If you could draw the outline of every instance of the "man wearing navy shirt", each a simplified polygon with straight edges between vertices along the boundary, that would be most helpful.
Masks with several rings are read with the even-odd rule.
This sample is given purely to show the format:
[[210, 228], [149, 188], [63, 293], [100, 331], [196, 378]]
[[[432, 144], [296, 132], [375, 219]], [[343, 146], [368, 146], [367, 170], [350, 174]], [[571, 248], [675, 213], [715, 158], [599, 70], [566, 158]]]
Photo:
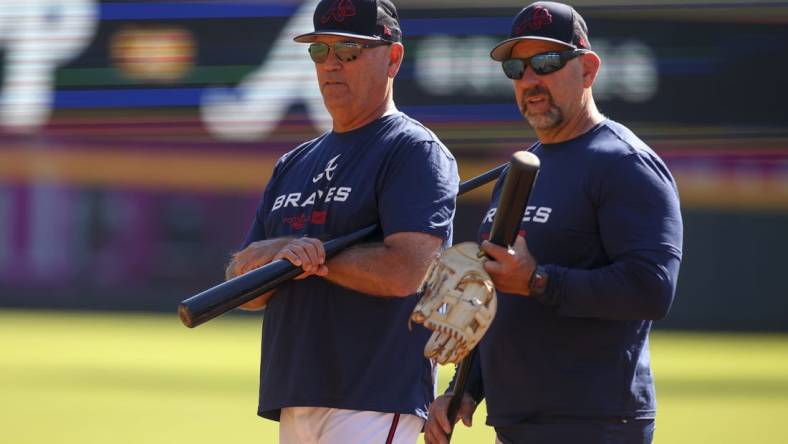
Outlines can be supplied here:
[[[458, 176], [454, 157], [430, 130], [395, 109], [392, 85], [404, 55], [397, 12], [389, 0], [323, 0], [315, 7], [313, 32], [295, 37], [296, 42], [309, 43], [308, 52], [314, 63], [323, 100], [333, 120], [333, 130], [299, 146], [277, 161], [242, 250], [235, 254], [226, 270], [230, 278], [282, 257], [304, 269], [302, 276], [245, 305], [246, 310], [266, 307], [264, 315], [258, 415], [280, 421], [280, 443], [415, 443], [434, 395], [435, 369], [422, 353], [430, 332], [422, 328], [410, 333], [405, 326], [417, 301], [415, 294], [431, 262], [450, 242]], [[381, 224], [381, 240], [349, 249], [327, 261], [322, 242], [375, 223]]]
[[[626, 127], [601, 115], [595, 105], [591, 89], [602, 61], [591, 49], [585, 20], [569, 5], [538, 1], [524, 8], [514, 19], [509, 38], [496, 46], [491, 54], [512, 81], [518, 107], [539, 138], [530, 150], [541, 159], [541, 168], [515, 246], [509, 251], [484, 240], [481, 247], [492, 259], [484, 264], [498, 291], [497, 316], [480, 344], [459, 415], [468, 426], [476, 403], [487, 400], [487, 423], [495, 428], [498, 442], [532, 444], [582, 443], [586, 444], [651, 443], [657, 406], [647, 341], [652, 322], [666, 316], [674, 296], [682, 251], [682, 223], [675, 183], [661, 159]], [[425, 436], [428, 443], [446, 443], [448, 394], [432, 403]], [[480, 240], [488, 237], [503, 180], [499, 180], [479, 233]]]

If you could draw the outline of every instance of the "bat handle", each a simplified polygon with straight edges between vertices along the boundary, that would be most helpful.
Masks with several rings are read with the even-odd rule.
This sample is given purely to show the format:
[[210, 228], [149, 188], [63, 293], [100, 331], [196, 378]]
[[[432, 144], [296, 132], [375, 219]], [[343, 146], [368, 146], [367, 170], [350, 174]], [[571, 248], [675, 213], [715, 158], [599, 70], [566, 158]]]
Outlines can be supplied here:
[[461, 362], [457, 374], [457, 378], [454, 385], [454, 390], [451, 397], [447, 411], [447, 416], [449, 420], [450, 427], [450, 431], [447, 435], [447, 439], [450, 441], [453, 433], [454, 425], [460, 410], [464, 396], [471, 368], [477, 353], [477, 349], [474, 348], [469, 355], [464, 358]]

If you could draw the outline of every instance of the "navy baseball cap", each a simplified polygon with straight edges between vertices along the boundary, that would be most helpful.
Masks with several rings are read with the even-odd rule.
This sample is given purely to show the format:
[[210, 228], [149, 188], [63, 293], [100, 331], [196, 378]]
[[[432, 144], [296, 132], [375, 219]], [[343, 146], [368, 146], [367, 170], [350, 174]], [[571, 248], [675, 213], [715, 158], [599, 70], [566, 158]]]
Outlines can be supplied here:
[[587, 26], [584, 20], [576, 10], [568, 5], [556, 2], [538, 1], [522, 9], [515, 18], [512, 24], [508, 39], [501, 42], [491, 51], [491, 58], [498, 61], [504, 61], [510, 57], [512, 48], [521, 40], [537, 40], [548, 41], [562, 44], [571, 49], [590, 49]]
[[316, 7], [313, 17], [314, 32], [295, 36], [294, 41], [301, 43], [313, 43], [318, 35], [335, 35], [368, 40], [396, 42], [401, 42], [402, 35], [397, 12], [393, 3], [389, 0], [321, 0]]

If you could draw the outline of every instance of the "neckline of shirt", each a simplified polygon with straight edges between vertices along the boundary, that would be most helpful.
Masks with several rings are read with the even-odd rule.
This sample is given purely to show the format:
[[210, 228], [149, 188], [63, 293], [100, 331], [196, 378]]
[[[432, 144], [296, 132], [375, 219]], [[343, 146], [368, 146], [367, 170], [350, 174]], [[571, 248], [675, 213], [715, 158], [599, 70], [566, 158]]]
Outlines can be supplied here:
[[573, 138], [565, 140], [560, 142], [552, 143], [545, 143], [539, 142], [542, 146], [547, 147], [558, 147], [567, 144], [572, 144], [583, 139], [584, 138], [594, 134], [602, 128], [607, 126], [611, 121], [607, 118], [606, 118], [594, 125], [587, 131]]
[[336, 132], [332, 130], [329, 134], [332, 137], [339, 138], [343, 138], [354, 137], [367, 131], [378, 127], [384, 123], [395, 118], [401, 117], [403, 114], [400, 110], [390, 114], [384, 115], [372, 121], [365, 125], [355, 129], [345, 132]]

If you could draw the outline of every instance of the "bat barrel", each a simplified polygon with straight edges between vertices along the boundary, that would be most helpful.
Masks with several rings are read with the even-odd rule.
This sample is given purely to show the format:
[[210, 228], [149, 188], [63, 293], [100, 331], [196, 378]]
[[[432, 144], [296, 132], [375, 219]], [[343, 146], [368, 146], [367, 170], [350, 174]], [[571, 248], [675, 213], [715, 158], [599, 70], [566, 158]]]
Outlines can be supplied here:
[[196, 327], [234, 308], [252, 300], [302, 273], [302, 268], [293, 266], [288, 260], [278, 260], [270, 263], [265, 266], [222, 283], [185, 300], [180, 304], [178, 310], [180, 319], [184, 325], [190, 328]]
[[[511, 166], [505, 177], [490, 235], [490, 241], [497, 245], [508, 247], [514, 243], [521, 224], [524, 211], [540, 166], [540, 162], [537, 156], [527, 151], [518, 151], [512, 157], [510, 162]], [[501, 214], [508, 215], [515, 215], [515, 217], [497, 217]]]

